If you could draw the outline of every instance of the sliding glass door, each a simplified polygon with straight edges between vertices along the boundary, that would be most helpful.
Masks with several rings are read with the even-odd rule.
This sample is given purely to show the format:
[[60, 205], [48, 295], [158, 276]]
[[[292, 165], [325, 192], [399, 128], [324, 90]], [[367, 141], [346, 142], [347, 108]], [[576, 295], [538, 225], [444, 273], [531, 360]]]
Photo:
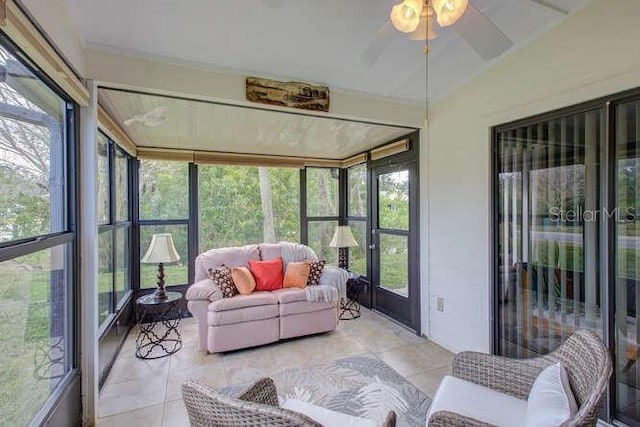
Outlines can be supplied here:
[[640, 310], [640, 229], [637, 225], [637, 213], [640, 206], [640, 92], [636, 90], [540, 117], [494, 128], [493, 174], [493, 259], [495, 332], [494, 346], [496, 353], [512, 357], [531, 357], [552, 351], [576, 329], [590, 329], [602, 336], [613, 354], [614, 372], [603, 417], [620, 420], [630, 425], [640, 425], [640, 369], [638, 362], [640, 331], [637, 314]]
[[530, 357], [553, 350], [576, 329], [585, 328], [593, 330], [600, 334], [603, 330], [600, 288], [596, 266], [599, 228], [599, 167], [603, 111], [598, 109], [563, 116], [499, 131], [497, 135], [497, 175], [495, 205], [497, 212], [497, 302], [499, 334], [497, 349], [500, 354], [515, 357]]
[[640, 229], [635, 221], [640, 204], [640, 101], [630, 101], [615, 106], [615, 170], [616, 202], [614, 242], [615, 258], [615, 330], [616, 404], [617, 411], [624, 417], [628, 417], [634, 420], [640, 420], [640, 368], [637, 364], [640, 345], [640, 325], [637, 320], [637, 314], [640, 309], [640, 253], [639, 249]]

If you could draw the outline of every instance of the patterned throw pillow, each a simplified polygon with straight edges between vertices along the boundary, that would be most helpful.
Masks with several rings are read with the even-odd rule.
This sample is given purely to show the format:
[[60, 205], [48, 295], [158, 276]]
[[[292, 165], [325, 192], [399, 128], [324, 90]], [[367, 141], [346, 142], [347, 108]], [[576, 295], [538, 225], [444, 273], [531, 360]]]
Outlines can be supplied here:
[[223, 298], [230, 298], [238, 294], [239, 292], [234, 283], [231, 273], [231, 269], [227, 266], [223, 266], [219, 268], [211, 268], [208, 270], [209, 276], [213, 283], [220, 288]]
[[326, 262], [325, 260], [316, 260], [318, 261], [312, 260], [308, 262], [310, 266], [310, 270], [307, 283], [307, 286], [314, 286], [319, 284], [320, 279], [323, 270], [325, 266]]

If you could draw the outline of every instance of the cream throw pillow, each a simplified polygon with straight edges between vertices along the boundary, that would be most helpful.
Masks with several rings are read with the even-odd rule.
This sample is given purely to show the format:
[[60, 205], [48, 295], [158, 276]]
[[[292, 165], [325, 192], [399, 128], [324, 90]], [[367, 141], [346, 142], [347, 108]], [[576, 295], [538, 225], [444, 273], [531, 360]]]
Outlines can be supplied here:
[[254, 291], [256, 287], [256, 283], [255, 279], [250, 271], [247, 267], [236, 267], [231, 270], [231, 275], [236, 287], [241, 295], [249, 295]]
[[558, 426], [577, 413], [578, 407], [570, 387], [569, 379], [566, 370], [559, 362], [548, 367], [541, 372], [535, 381], [530, 391], [527, 404], [526, 427], [547, 427]]

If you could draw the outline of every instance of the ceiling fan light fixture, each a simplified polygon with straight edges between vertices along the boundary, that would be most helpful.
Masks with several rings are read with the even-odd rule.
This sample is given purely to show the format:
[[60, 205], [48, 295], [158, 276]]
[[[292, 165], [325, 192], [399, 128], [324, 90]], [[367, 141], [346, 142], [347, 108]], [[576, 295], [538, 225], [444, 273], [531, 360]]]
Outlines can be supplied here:
[[433, 10], [432, 10], [430, 5], [427, 5], [423, 10], [421, 15], [419, 24], [416, 30], [410, 34], [409, 38], [412, 40], [420, 40], [420, 41], [437, 39], [438, 35], [435, 29], [435, 23], [436, 23]]
[[431, 3], [436, 14], [438, 24], [442, 27], [449, 26], [455, 23], [464, 13], [468, 5], [468, 0], [431, 0]]
[[393, 25], [399, 32], [410, 33], [416, 30], [419, 26], [421, 13], [424, 6], [423, 0], [403, 0], [403, 2], [392, 7], [390, 18]]

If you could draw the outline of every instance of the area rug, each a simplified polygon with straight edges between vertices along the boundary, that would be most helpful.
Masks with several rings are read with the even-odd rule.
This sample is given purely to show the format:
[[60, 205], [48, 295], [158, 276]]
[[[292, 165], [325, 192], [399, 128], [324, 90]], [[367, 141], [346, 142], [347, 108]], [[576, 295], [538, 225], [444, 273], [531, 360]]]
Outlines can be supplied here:
[[[398, 416], [397, 426], [424, 426], [428, 409], [432, 400], [403, 377], [379, 359], [373, 356], [362, 355], [340, 359], [329, 364], [307, 369], [289, 369], [270, 376], [275, 381], [281, 403], [290, 398], [294, 398], [305, 401], [340, 412], [369, 419], [381, 424], [389, 410], [394, 410]], [[220, 389], [225, 394], [236, 395], [251, 383], [244, 383]]]

